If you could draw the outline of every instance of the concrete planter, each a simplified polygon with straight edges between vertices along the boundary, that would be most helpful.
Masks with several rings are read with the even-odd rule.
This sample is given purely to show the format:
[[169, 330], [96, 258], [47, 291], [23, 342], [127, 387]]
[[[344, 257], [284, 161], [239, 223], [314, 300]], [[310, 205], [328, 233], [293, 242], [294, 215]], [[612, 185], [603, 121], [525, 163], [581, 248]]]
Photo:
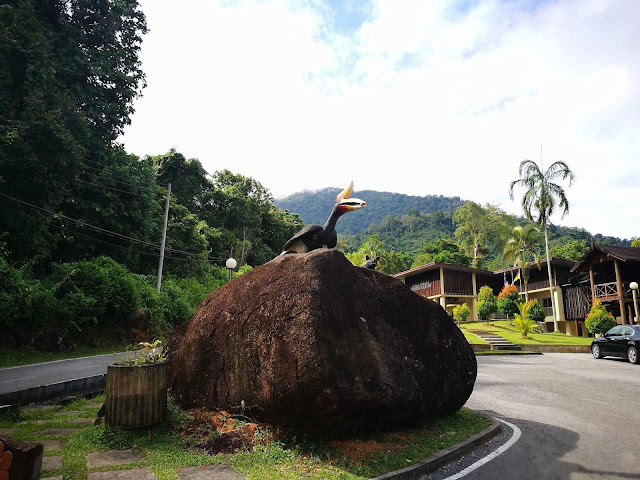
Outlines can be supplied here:
[[167, 362], [162, 362], [154, 364], [141, 366], [133, 366], [111, 365], [107, 367], [107, 374], [105, 423], [107, 427], [136, 428], [149, 426], [165, 421], [167, 414]]

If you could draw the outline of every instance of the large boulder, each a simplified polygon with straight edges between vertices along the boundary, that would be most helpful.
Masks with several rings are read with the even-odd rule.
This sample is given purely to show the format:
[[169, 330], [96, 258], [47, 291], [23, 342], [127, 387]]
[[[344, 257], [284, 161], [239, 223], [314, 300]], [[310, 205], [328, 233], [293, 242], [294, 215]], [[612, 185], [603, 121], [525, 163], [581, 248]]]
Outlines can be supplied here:
[[352, 266], [340, 251], [321, 249], [305, 254], [292, 254], [280, 256], [211, 293], [192, 317], [173, 334], [167, 345], [169, 356], [169, 387], [175, 401], [185, 408], [202, 407], [239, 412], [263, 422], [300, 427], [340, 428], [353, 425], [384, 426], [416, 423], [456, 411], [462, 407], [472, 392], [478, 368], [473, 351], [452, 320], [439, 305], [415, 294], [401, 281], [371, 270]]

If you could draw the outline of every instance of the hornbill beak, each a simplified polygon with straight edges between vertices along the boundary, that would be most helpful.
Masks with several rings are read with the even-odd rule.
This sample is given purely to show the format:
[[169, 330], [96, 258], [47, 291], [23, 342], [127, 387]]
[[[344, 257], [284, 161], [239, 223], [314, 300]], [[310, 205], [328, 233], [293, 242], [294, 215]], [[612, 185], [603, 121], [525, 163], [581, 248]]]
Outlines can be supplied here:
[[344, 199], [349, 199], [350, 197], [353, 192], [354, 184], [353, 186], [353, 181], [351, 181], [350, 185], [339, 194], [337, 195], [336, 200], [336, 204], [340, 204]]
[[339, 202], [339, 207], [344, 211], [349, 211], [367, 207], [366, 206], [366, 202], [360, 199], [356, 198], [347, 198]]

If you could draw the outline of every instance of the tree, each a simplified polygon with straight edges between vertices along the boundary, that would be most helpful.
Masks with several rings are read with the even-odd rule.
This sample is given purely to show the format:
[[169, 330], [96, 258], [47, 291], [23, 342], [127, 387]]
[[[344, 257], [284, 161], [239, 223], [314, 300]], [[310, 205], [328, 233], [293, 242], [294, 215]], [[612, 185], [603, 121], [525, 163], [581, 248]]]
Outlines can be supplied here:
[[380, 257], [378, 261], [377, 271], [390, 275], [406, 270], [410, 268], [410, 259], [407, 255], [399, 254], [393, 251], [387, 251], [386, 245], [379, 239], [379, 235], [370, 235], [367, 240], [360, 246], [356, 252], [347, 253], [346, 256], [353, 265], [360, 266], [365, 262], [367, 256], [370, 258]]
[[458, 304], [453, 309], [453, 316], [454, 320], [458, 323], [466, 321], [469, 316], [471, 312], [469, 307], [465, 304]]
[[540, 257], [537, 250], [541, 240], [540, 233], [536, 226], [531, 224], [524, 227], [520, 226], [516, 226], [513, 230], [512, 235], [507, 241], [503, 253], [503, 263], [512, 263], [514, 267], [518, 267], [521, 271], [524, 284], [525, 301], [528, 301], [528, 287], [530, 263], [532, 261], [536, 263], [539, 270], [540, 268]]
[[585, 319], [585, 325], [590, 332], [596, 334], [603, 334], [616, 325], [615, 320], [602, 304], [600, 300], [595, 300], [593, 304], [590, 312]]
[[508, 285], [503, 287], [497, 298], [497, 308], [500, 313], [506, 316], [510, 316], [519, 311], [519, 305], [522, 301], [516, 287], [512, 285]]
[[560, 246], [550, 247], [550, 254], [552, 258], [562, 258], [569, 261], [577, 262], [588, 252], [589, 248], [586, 242], [581, 240], [570, 240]]
[[476, 312], [480, 317], [484, 317], [488, 321], [491, 314], [495, 313], [497, 310], [497, 300], [490, 286], [482, 286], [478, 294], [478, 299], [476, 303]]
[[477, 268], [481, 267], [484, 258], [489, 251], [491, 246], [501, 246], [509, 228], [513, 223], [513, 219], [496, 206], [488, 204], [484, 207], [470, 201], [454, 211], [453, 220], [458, 226], [454, 234], [465, 254], [472, 258], [471, 266]]
[[632, 239], [630, 247], [640, 247], [640, 238], [634, 238], [636, 239]]
[[569, 204], [563, 188], [553, 181], [558, 179], [562, 180], [569, 179], [569, 187], [574, 179], [574, 174], [563, 161], [555, 161], [544, 173], [536, 163], [530, 160], [525, 160], [520, 163], [519, 171], [520, 179], [511, 182], [509, 190], [510, 198], [514, 199], [514, 187], [522, 186], [526, 189], [522, 199], [522, 207], [526, 216], [529, 221], [534, 221], [542, 227], [544, 232], [550, 294], [551, 294], [554, 323], [554, 331], [559, 331], [557, 314], [558, 308], [555, 301], [549, 251], [547, 225], [551, 216], [555, 211], [556, 206], [563, 210], [562, 217], [569, 211]]
[[450, 240], [442, 239], [437, 239], [435, 242], [424, 244], [422, 248], [415, 258], [412, 266], [415, 267], [434, 262], [439, 262], [465, 266], [469, 266], [470, 262], [470, 258], [461, 251], [459, 246]]

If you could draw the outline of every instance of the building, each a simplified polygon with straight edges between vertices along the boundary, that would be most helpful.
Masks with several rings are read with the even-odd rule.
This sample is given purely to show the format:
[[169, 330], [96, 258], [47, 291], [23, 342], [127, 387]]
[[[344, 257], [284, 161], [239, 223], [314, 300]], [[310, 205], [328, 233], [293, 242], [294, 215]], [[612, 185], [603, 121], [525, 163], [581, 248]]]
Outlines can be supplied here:
[[590, 309], [593, 299], [599, 300], [616, 319], [617, 323], [624, 324], [633, 323], [634, 317], [633, 299], [629, 286], [632, 281], [640, 282], [640, 248], [602, 245], [592, 245], [590, 251], [570, 270], [575, 276], [565, 289], [569, 301], [566, 306], [567, 314], [570, 318], [584, 318]]
[[[438, 302], [450, 315], [457, 304], [467, 304], [472, 313], [469, 320], [479, 321], [475, 308], [479, 289], [483, 286], [490, 286], [497, 296], [505, 283], [514, 284], [519, 291], [524, 294], [524, 282], [514, 281], [519, 269], [514, 267], [497, 271], [491, 271], [437, 262], [427, 264], [394, 275], [403, 281], [417, 294]], [[559, 308], [557, 314], [558, 326], [561, 331], [573, 335], [587, 335], [586, 329], [578, 328], [576, 322], [567, 322], [564, 312], [564, 295], [561, 286], [569, 281], [571, 270], [575, 263], [560, 259], [551, 258], [553, 295]], [[554, 324], [546, 259], [541, 261], [540, 271], [535, 263], [531, 263], [529, 271], [528, 294], [529, 298], [538, 300], [547, 314], [544, 327], [553, 332]]]

